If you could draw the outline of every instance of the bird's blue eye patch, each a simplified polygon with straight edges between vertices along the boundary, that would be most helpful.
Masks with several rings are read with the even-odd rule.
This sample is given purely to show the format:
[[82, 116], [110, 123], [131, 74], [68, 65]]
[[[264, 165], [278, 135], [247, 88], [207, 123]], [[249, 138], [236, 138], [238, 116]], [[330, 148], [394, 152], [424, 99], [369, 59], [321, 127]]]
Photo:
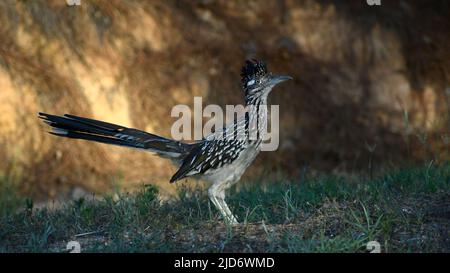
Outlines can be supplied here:
[[247, 84], [247, 86], [251, 86], [251, 85], [255, 84], [255, 80], [250, 80]]

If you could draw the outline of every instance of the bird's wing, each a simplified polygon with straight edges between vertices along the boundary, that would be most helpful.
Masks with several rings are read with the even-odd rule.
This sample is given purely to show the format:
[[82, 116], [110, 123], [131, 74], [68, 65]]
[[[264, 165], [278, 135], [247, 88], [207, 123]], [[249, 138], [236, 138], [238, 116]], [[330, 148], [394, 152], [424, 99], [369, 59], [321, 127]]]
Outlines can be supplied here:
[[246, 140], [235, 140], [221, 139], [219, 140], [204, 141], [197, 144], [195, 148], [183, 159], [181, 166], [173, 176], [170, 181], [172, 183], [183, 178], [194, 175], [207, 173], [209, 171], [233, 162], [246, 147]]

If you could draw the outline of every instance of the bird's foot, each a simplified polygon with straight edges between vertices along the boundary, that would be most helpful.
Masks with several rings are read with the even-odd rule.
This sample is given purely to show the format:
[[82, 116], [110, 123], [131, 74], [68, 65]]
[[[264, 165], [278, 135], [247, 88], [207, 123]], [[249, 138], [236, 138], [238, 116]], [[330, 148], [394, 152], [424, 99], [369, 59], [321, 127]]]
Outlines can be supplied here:
[[240, 224], [236, 218], [236, 216], [235, 218], [232, 214], [231, 217], [225, 217], [225, 221], [227, 225], [232, 226], [239, 226]]

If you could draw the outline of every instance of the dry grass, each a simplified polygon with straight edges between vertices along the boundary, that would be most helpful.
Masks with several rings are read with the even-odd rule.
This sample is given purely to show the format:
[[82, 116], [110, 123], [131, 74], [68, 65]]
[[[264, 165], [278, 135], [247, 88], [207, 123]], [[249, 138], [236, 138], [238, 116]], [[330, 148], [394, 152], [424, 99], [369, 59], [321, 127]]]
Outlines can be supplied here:
[[81, 252], [367, 252], [366, 245], [369, 241], [379, 241], [382, 252], [450, 252], [450, 207], [448, 201], [450, 197], [450, 169], [448, 164], [439, 166], [431, 164], [423, 167], [388, 172], [371, 180], [359, 176], [353, 179], [343, 176], [306, 175], [302, 180], [267, 179], [233, 189], [227, 200], [242, 224], [231, 228], [224, 225], [217, 212], [211, 205], [204, 191], [179, 187], [176, 201], [160, 202], [158, 192], [154, 186], [146, 186], [135, 194], [120, 194], [117, 199], [109, 195], [96, 200], [80, 199], [69, 202], [56, 209], [46, 208], [35, 208], [30, 200], [20, 202], [18, 209], [0, 202], [0, 227], [0, 252], [65, 252], [67, 242], [75, 240], [81, 243]]

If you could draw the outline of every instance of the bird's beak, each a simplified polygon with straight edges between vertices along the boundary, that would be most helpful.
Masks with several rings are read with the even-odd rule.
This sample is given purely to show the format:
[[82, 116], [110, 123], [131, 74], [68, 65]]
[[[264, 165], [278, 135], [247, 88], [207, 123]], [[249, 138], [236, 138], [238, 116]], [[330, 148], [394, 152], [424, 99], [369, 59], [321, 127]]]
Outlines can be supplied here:
[[294, 79], [290, 76], [280, 75], [273, 75], [270, 81], [271, 85], [273, 85], [273, 86], [285, 81]]

